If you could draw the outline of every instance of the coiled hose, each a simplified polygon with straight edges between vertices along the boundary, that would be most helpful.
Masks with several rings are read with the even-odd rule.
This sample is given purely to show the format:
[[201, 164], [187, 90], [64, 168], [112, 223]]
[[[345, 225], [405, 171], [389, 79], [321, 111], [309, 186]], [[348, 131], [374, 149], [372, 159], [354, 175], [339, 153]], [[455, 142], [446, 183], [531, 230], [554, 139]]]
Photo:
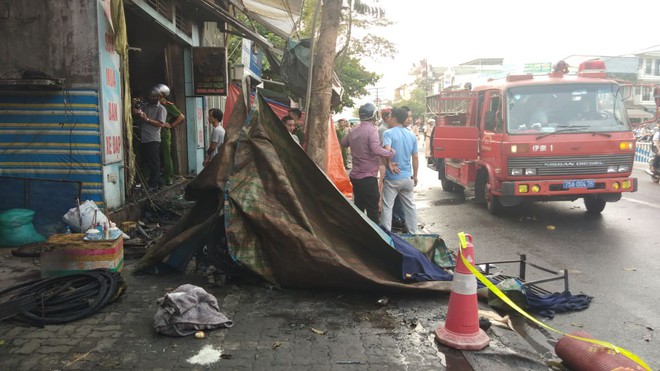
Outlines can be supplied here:
[[0, 320], [11, 318], [18, 321], [42, 327], [45, 325], [66, 323], [81, 319], [95, 313], [122, 295], [126, 289], [126, 285], [119, 273], [104, 269], [97, 269], [86, 272], [58, 277], [42, 279], [22, 283], [0, 291]]

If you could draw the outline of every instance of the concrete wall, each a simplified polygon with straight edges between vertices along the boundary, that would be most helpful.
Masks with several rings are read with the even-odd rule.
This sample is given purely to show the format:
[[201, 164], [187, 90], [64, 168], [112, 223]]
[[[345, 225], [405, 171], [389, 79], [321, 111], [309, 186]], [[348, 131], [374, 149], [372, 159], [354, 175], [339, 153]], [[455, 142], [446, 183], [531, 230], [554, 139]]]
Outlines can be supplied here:
[[34, 68], [56, 78], [64, 78], [67, 88], [87, 88], [98, 89], [98, 50], [96, 10], [98, 1], [92, 0], [3, 0], [0, 5], [0, 74], [5, 78], [20, 78], [20, 71], [26, 68]]

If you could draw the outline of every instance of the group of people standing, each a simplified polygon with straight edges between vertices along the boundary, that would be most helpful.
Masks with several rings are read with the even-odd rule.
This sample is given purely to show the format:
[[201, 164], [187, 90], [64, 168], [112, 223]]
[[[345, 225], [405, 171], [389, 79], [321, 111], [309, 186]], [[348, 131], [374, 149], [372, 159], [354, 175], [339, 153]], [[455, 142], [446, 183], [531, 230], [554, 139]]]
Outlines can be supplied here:
[[413, 234], [417, 233], [417, 218], [414, 197], [414, 188], [418, 182], [418, 141], [416, 135], [406, 127], [412, 123], [412, 113], [405, 107], [399, 107], [383, 110], [381, 123], [377, 129], [378, 108], [372, 103], [367, 103], [359, 108], [360, 123], [343, 137], [340, 144], [344, 148], [350, 148], [352, 165], [349, 177], [353, 187], [354, 203], [359, 210], [365, 211], [369, 218], [390, 232], [397, 198], [400, 203], [402, 216], [407, 232]]
[[[174, 177], [172, 130], [181, 125], [185, 124], [185, 115], [178, 109], [174, 103], [168, 100], [171, 92], [169, 86], [162, 84], [153, 86], [144, 100], [139, 94], [132, 98], [132, 113], [134, 118], [140, 125], [140, 153], [142, 164], [142, 169], [148, 177], [147, 184], [150, 191], [156, 191], [161, 184], [172, 185]], [[209, 148], [206, 152], [204, 166], [206, 166], [224, 140], [224, 129], [221, 124], [224, 113], [219, 109], [210, 109], [208, 122], [214, 128], [212, 134]]]

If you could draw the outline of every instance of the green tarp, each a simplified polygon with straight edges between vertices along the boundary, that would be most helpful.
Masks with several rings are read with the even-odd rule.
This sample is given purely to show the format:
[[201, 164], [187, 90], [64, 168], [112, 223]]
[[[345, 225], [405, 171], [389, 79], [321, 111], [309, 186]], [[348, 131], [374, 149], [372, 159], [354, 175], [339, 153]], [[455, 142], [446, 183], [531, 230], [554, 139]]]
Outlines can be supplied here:
[[402, 255], [387, 243], [390, 238], [374, 225], [343, 196], [326, 176], [295, 142], [262, 98], [257, 99], [257, 110], [248, 115], [240, 97], [226, 128], [225, 142], [220, 152], [189, 185], [186, 191], [186, 198], [197, 202], [140, 262], [138, 271], [167, 259], [179, 249], [195, 249], [201, 247], [210, 232], [222, 227], [221, 216], [225, 215], [224, 224], [229, 251], [238, 263], [273, 284], [293, 288], [323, 287], [327, 288], [399, 290], [436, 290], [449, 292], [452, 281], [438, 281], [407, 284], [402, 282]]

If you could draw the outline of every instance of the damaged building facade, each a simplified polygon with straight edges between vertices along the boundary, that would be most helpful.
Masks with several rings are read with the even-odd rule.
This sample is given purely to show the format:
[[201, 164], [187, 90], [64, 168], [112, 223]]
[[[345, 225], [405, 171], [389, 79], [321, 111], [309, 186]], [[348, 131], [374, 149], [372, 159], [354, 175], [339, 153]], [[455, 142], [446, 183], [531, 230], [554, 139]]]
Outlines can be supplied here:
[[[156, 84], [167, 84], [171, 90], [170, 100], [185, 114], [184, 124], [172, 129], [174, 175], [194, 175], [201, 171], [208, 139], [207, 111], [211, 108], [224, 108], [228, 77], [226, 58], [226, 43], [230, 33], [268, 45], [264, 38], [244, 26], [235, 18], [235, 6], [245, 6], [239, 1], [217, 0], [1, 0], [0, 5], [0, 150], [0, 189], [4, 194], [0, 209], [26, 206], [32, 188], [42, 189], [67, 184], [78, 190], [81, 201], [92, 200], [105, 211], [117, 210], [126, 204], [135, 184], [139, 182], [139, 160], [135, 160], [139, 148], [131, 115], [131, 94], [147, 93]], [[71, 207], [75, 206], [75, 198], [64, 202]], [[249, 8], [239, 9], [249, 14]]]

